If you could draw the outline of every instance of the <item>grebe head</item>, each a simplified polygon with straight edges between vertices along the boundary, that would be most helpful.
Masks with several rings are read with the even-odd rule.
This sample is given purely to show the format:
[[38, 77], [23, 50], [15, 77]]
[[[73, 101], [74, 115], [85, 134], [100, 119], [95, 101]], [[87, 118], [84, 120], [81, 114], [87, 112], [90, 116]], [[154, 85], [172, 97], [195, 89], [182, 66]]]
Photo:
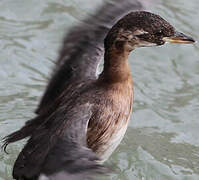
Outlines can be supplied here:
[[166, 42], [173, 43], [182, 43], [180, 44], [195, 43], [194, 39], [186, 35], [175, 30], [176, 29], [165, 20], [158, 15], [149, 12], [143, 11], [138, 11], [136, 12], [132, 12], [125, 16], [116, 23], [109, 32], [106, 38], [105, 39], [105, 48], [113, 48], [130, 51], [138, 47], [142, 47], [157, 46], [162, 45]]

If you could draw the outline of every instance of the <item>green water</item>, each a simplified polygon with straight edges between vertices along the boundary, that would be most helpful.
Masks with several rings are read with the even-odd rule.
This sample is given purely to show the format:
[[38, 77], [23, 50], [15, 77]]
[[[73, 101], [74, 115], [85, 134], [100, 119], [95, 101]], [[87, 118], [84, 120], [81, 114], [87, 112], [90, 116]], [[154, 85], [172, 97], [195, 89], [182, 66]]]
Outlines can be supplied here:
[[[135, 87], [135, 100], [133, 114], [127, 133], [122, 143], [107, 163], [115, 167], [116, 171], [109, 177], [104, 179], [121, 180], [199, 180], [199, 44], [193, 45], [165, 45], [164, 47], [146, 48], [139, 49], [132, 53], [130, 60]], [[43, 1], [29, 0], [0, 0], [0, 58], [0, 138], [21, 127], [27, 119], [34, 117], [34, 111], [43, 92], [59, 49], [61, 40], [67, 29], [80, 21], [86, 15], [90, 14], [93, 7], [103, 1], [79, 0], [47, 0]], [[192, 36], [197, 40], [199, 37], [199, 5], [198, 0], [162, 0], [160, 3], [152, 7], [151, 11], [159, 14], [165, 18], [179, 30]], [[8, 155], [1, 151], [0, 154], [0, 180], [12, 180], [11, 173], [14, 161], [23, 146], [23, 142], [19, 142], [8, 146]]]

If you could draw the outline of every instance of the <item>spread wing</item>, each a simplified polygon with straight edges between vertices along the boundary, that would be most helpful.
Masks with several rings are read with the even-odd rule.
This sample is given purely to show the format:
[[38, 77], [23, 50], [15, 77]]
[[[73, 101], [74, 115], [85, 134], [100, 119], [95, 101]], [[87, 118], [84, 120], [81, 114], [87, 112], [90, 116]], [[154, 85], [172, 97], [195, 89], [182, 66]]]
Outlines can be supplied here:
[[104, 44], [103, 46], [104, 39], [108, 31], [117, 20], [130, 11], [143, 9], [143, 3], [141, 3], [137, 0], [117, 0], [107, 2], [98, 10], [94, 16], [90, 17], [80, 24], [72, 28], [65, 38], [63, 44], [53, 75], [42, 98], [40, 103], [36, 111], [39, 115], [42, 111], [46, 111], [50, 105], [55, 99], [64, 89], [68, 84], [77, 80], [90, 78], [88, 79], [96, 78], [97, 67], [99, 63], [103, 56], [104, 50]]
[[36, 179], [40, 176], [44, 176], [50, 179], [57, 179], [61, 176], [65, 177], [65, 179], [75, 179], [79, 180], [83, 176], [86, 178], [91, 176], [97, 174], [105, 172], [105, 168], [97, 163], [98, 158], [94, 152], [87, 147], [86, 139], [87, 127], [90, 118], [92, 114], [91, 111], [91, 106], [88, 102], [87, 104], [79, 105], [77, 104], [74, 108], [70, 108], [67, 112], [64, 112], [63, 107], [58, 109], [52, 114], [43, 120], [44, 122], [43, 124], [36, 128], [34, 132], [21, 152], [18, 157], [15, 163], [13, 171], [13, 177], [17, 179], [25, 178], [26, 179]]

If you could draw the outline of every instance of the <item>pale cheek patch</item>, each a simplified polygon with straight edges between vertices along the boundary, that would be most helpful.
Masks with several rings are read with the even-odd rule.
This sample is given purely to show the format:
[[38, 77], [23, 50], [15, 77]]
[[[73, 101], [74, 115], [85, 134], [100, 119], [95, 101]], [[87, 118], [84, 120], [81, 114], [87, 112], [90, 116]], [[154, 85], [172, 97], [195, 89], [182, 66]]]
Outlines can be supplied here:
[[157, 46], [157, 44], [155, 43], [153, 43], [145, 41], [140, 41], [138, 45], [136, 46], [139, 47], [148, 47]]
[[132, 34], [136, 36], [140, 35], [149, 34], [148, 32], [143, 30], [144, 29], [140, 29], [138, 30], [137, 30]]

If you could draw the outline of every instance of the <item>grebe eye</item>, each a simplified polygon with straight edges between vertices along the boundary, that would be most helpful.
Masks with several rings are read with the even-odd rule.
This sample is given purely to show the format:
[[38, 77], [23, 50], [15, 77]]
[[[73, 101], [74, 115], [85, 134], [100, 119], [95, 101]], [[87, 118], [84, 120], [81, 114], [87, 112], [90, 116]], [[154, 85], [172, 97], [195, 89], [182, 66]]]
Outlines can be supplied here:
[[159, 36], [162, 35], [162, 31], [160, 30], [156, 32], [155, 35]]

